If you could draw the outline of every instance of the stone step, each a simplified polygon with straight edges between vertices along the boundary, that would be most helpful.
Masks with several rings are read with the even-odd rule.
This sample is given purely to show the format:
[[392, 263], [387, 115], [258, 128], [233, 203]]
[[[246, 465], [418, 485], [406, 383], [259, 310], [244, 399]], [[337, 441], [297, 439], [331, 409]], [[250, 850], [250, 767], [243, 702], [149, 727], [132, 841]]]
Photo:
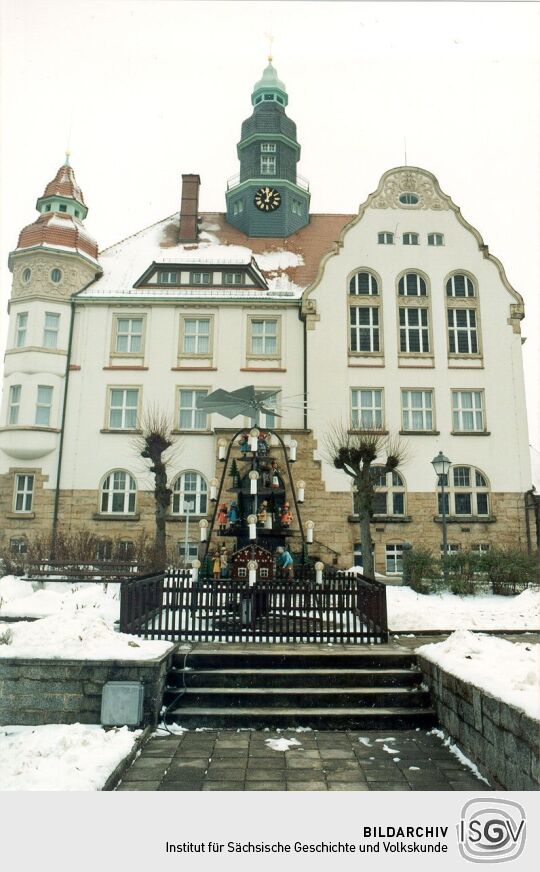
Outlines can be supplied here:
[[287, 707], [270, 709], [257, 707], [228, 708], [185, 705], [177, 708], [167, 714], [166, 721], [190, 728], [203, 727], [240, 729], [249, 729], [309, 727], [313, 729], [332, 730], [344, 730], [414, 729], [418, 727], [424, 729], [435, 726], [437, 722], [435, 713], [432, 709], [399, 707], [361, 708], [355, 707], [334, 709], [324, 708], [303, 708]]
[[182, 668], [187, 665], [193, 669], [272, 669], [322, 669], [326, 668], [339, 669], [405, 669], [416, 668], [416, 658], [415, 653], [389, 645], [311, 645], [278, 644], [272, 646], [255, 643], [231, 644], [216, 646], [211, 643], [198, 644], [188, 652], [177, 651], [173, 660], [173, 667]]
[[180, 688], [185, 684], [190, 687], [267, 687], [271, 688], [296, 687], [343, 687], [417, 686], [422, 680], [422, 671], [415, 669], [372, 669], [354, 668], [350, 669], [320, 668], [301, 669], [293, 668], [238, 669], [234, 668], [210, 669], [183, 669], [174, 667], [168, 672], [168, 684], [175, 688]]
[[[215, 707], [235, 707], [240, 710], [247, 706], [251, 707], [279, 709], [286, 707], [316, 708], [329, 707], [333, 709], [354, 708], [420, 708], [429, 706], [429, 692], [415, 688], [390, 688], [386, 687], [372, 688], [285, 687], [281, 688], [239, 687], [203, 687], [197, 688], [187, 687], [182, 696], [182, 707], [191, 705]], [[164, 701], [166, 705], [172, 703], [181, 689], [168, 687], [165, 691]]]

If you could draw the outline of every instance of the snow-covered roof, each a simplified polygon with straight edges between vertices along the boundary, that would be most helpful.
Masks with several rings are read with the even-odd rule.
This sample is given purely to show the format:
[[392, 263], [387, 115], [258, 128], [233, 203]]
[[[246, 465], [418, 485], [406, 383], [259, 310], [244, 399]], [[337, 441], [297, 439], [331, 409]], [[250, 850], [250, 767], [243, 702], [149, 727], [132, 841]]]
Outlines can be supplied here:
[[[263, 300], [278, 299], [300, 300], [304, 290], [314, 278], [321, 258], [337, 239], [341, 228], [353, 216], [345, 215], [325, 215], [311, 216], [310, 222], [306, 227], [287, 238], [251, 238], [227, 224], [225, 215], [221, 213], [203, 213], [198, 243], [178, 243], [179, 213], [175, 214], [117, 243], [101, 252], [98, 258], [104, 273], [97, 281], [77, 296], [81, 299], [127, 298], [127, 296], [140, 299], [254, 299]], [[267, 289], [245, 286], [233, 287], [214, 286], [210, 288], [179, 286], [164, 288], [134, 287], [152, 264], [165, 265], [244, 266], [254, 270], [262, 277]]]

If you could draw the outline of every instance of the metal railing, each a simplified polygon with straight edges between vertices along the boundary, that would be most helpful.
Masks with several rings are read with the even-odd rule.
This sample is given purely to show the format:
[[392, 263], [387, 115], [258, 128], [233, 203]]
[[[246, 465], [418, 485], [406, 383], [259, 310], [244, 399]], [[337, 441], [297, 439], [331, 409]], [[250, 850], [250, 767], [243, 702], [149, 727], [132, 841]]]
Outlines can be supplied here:
[[29, 578], [44, 580], [50, 579], [55, 580], [86, 581], [120, 580], [125, 577], [136, 576], [141, 570], [136, 560], [132, 561], [55, 561], [45, 560], [32, 562], [28, 564], [25, 575]]
[[278, 577], [272, 580], [260, 580], [251, 586], [247, 580], [205, 579], [193, 581], [188, 571], [176, 571], [122, 580], [121, 589], [120, 631], [154, 639], [166, 639], [170, 641], [304, 643], [386, 643], [388, 635], [385, 586], [356, 575], [337, 572], [325, 573], [322, 583], [317, 583], [311, 569], [300, 567], [295, 572], [295, 578]]
[[[271, 183], [279, 183], [280, 179], [276, 176], [266, 175], [268, 176], [260, 176], [256, 178], [251, 178], [243, 180], [258, 184]], [[298, 174], [296, 176], [296, 185], [309, 193], [310, 188], [309, 180]], [[240, 174], [238, 173], [228, 179], [227, 180], [227, 190], [237, 187], [241, 183]]]

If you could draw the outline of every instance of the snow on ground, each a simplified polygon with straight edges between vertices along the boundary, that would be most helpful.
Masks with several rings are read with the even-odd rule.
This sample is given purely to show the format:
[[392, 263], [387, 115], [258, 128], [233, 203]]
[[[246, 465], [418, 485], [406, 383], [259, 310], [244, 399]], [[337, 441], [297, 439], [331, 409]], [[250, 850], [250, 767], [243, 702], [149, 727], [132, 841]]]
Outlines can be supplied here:
[[[461, 763], [469, 768], [477, 778], [484, 782], [489, 786], [489, 782], [480, 773], [476, 764], [469, 759], [458, 746], [454, 743], [450, 737], [445, 734], [442, 730], [435, 728], [429, 732], [428, 735], [434, 735], [441, 739], [444, 745]], [[409, 767], [409, 769], [414, 769], [418, 767]]]
[[36, 588], [36, 584], [13, 576], [6, 576], [0, 579], [0, 620], [4, 617], [34, 617], [39, 618], [63, 612], [75, 613], [82, 609], [94, 609], [95, 613], [103, 615], [111, 624], [119, 618], [119, 583], [102, 584], [88, 583], [44, 582], [42, 587]]
[[143, 660], [159, 657], [172, 647], [170, 642], [145, 640], [131, 635], [116, 633], [111, 624], [104, 616], [87, 609], [72, 614], [64, 612], [32, 622], [24, 621], [2, 626], [0, 636], [0, 658], [15, 657], [63, 659], [106, 659]]
[[486, 691], [491, 695], [523, 711], [531, 717], [540, 720], [540, 645], [529, 643], [514, 643], [495, 637], [473, 633], [467, 630], [458, 630], [442, 642], [422, 646], [416, 651], [449, 673]]
[[141, 734], [140, 730], [130, 732], [127, 727], [105, 731], [100, 725], [55, 725], [33, 727], [11, 726], [0, 727], [0, 791], [79, 791], [100, 790], [116, 767], [131, 751], [135, 740]]
[[389, 586], [386, 589], [389, 627], [391, 631], [436, 630], [455, 630], [460, 629], [483, 630], [540, 630], [540, 592], [527, 590], [516, 596], [503, 596], [488, 594], [469, 596], [457, 596], [449, 592], [425, 595], [418, 594], [409, 587]]
[[292, 746], [293, 747], [297, 746], [301, 746], [301, 742], [294, 738], [288, 739], [284, 737], [280, 737], [279, 739], [269, 739], [265, 740], [265, 744], [272, 750], [281, 752], [290, 750]]

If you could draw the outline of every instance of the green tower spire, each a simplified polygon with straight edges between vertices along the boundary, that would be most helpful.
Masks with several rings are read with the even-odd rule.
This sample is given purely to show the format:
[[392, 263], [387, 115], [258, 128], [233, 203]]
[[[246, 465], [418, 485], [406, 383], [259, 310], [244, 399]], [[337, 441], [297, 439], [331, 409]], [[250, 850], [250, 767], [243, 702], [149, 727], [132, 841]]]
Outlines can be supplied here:
[[300, 146], [297, 140], [296, 125], [286, 114], [285, 109], [288, 103], [288, 96], [285, 85], [280, 79], [270, 57], [269, 62], [260, 79], [256, 82], [251, 95], [252, 115], [243, 122], [237, 150], [240, 163], [240, 173], [228, 182], [226, 197], [228, 222], [249, 236], [270, 237], [287, 237], [308, 223], [310, 198], [308, 182], [297, 175], [296, 165], [300, 157]]

